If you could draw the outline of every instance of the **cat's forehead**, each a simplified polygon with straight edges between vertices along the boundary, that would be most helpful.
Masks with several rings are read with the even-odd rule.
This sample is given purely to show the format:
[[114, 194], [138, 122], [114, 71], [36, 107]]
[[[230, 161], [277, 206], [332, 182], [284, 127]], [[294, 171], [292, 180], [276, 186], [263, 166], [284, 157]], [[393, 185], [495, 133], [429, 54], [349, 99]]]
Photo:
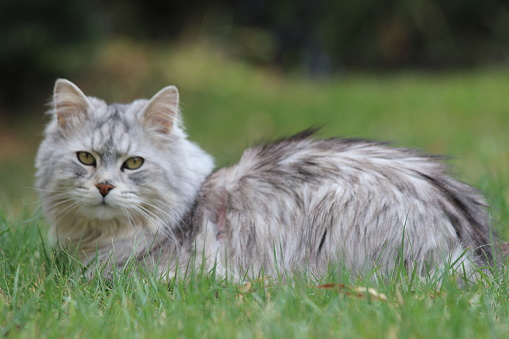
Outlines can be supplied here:
[[119, 123], [126, 124], [135, 124], [138, 122], [140, 115], [147, 103], [147, 100], [142, 99], [140, 100], [136, 100], [130, 103], [114, 103], [108, 104], [103, 100], [93, 97], [87, 97], [89, 101], [92, 105], [89, 117], [94, 123], [100, 125], [109, 123], [110, 124], [115, 124]]
[[115, 158], [119, 156], [129, 154], [134, 147], [139, 128], [134, 118], [131, 105], [125, 104], [111, 104], [98, 111], [94, 112], [94, 120], [91, 125], [92, 129], [91, 134], [90, 146], [92, 150], [100, 154], [104, 157], [110, 157]]
[[114, 124], [119, 123], [126, 124], [130, 117], [127, 115], [131, 115], [130, 109], [132, 105], [116, 103], [112, 104], [108, 104], [102, 103], [102, 105], [97, 105], [94, 107], [93, 118], [97, 124], [101, 125], [106, 124]]

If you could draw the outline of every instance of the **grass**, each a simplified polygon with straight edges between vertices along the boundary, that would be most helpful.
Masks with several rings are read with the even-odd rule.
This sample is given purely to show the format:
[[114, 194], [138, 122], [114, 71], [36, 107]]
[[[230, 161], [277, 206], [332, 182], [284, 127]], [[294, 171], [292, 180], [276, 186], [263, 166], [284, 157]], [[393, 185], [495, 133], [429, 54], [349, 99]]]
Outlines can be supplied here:
[[[509, 280], [506, 267], [494, 272], [494, 276], [459, 289], [453, 278], [444, 277], [438, 281], [421, 281], [398, 273], [384, 282], [351, 277], [341, 271], [309, 281], [299, 276], [285, 283], [272, 276], [269, 282], [253, 281], [250, 286], [217, 279], [212, 272], [198, 272], [189, 282], [175, 281], [168, 286], [150, 273], [131, 266], [110, 281], [98, 277], [88, 280], [82, 277], [80, 268], [71, 255], [55, 251], [47, 244], [45, 223], [34, 202], [36, 198], [31, 191], [32, 161], [39, 138], [33, 131], [41, 129], [41, 117], [33, 116], [32, 123], [10, 129], [9, 147], [0, 150], [0, 246], [0, 335], [12, 338], [76, 337], [121, 338], [196, 337], [217, 338], [345, 337], [391, 338], [466, 337], [487, 338], [506, 337], [509, 333]], [[168, 83], [179, 85], [185, 120], [191, 137], [216, 157], [218, 165], [231, 164], [250, 143], [291, 134], [313, 125], [323, 125], [320, 136], [340, 135], [393, 141], [397, 145], [420, 148], [432, 153], [450, 154], [458, 176], [480, 188], [489, 198], [495, 226], [503, 238], [508, 239], [509, 203], [509, 149], [507, 97], [509, 92], [508, 69], [486, 70], [430, 75], [418, 73], [343, 76], [324, 82], [313, 82], [296, 76], [284, 77], [272, 71], [254, 69], [235, 61], [206, 46], [181, 46], [177, 49], [135, 45], [127, 41], [116, 41], [105, 48], [87, 74], [73, 80], [89, 94], [103, 97], [111, 101], [128, 101], [140, 96], [149, 96]], [[380, 298], [360, 288], [370, 287], [387, 298]], [[333, 284], [331, 289], [319, 288], [319, 284]], [[34, 107], [34, 112], [42, 112], [42, 104]]]

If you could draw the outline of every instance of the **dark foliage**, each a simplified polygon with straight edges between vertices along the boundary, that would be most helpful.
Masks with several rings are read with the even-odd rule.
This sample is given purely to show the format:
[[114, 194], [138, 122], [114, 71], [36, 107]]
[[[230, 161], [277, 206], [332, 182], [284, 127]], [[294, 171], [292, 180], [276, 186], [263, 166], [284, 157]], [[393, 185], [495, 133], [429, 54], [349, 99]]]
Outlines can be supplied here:
[[329, 76], [338, 70], [353, 69], [441, 68], [460, 67], [507, 61], [509, 54], [509, 3], [505, 0], [451, 0], [447, 1], [429, 0], [345, 0], [219, 0], [191, 2], [117, 0], [106, 1], [94, 0], [22, 0], [12, 1], [2, 0], [0, 7], [0, 107], [12, 107], [39, 85], [49, 86], [55, 77], [82, 73], [93, 60], [94, 47], [112, 36], [121, 35], [144, 41], [172, 42], [188, 30], [209, 34], [226, 42], [236, 56], [254, 62], [276, 66], [285, 71], [297, 68], [312, 76]]

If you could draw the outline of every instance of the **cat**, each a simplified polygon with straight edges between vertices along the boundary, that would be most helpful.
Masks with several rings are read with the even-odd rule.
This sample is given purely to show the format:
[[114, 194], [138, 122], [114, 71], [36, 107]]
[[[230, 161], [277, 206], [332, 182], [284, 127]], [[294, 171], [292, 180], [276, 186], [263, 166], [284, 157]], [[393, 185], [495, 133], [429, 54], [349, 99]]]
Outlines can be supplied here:
[[79, 88], [68, 80], [58, 79], [55, 84], [49, 123], [36, 157], [36, 186], [40, 193], [44, 214], [50, 226], [50, 236], [58, 245], [77, 249], [81, 261], [91, 271], [99, 266], [106, 274], [133, 259], [169, 278], [193, 265], [204, 265], [207, 270], [214, 268], [219, 276], [245, 277], [260, 274], [290, 274], [299, 270], [322, 276], [332, 266], [357, 274], [373, 271], [388, 274], [400, 264], [423, 277], [452, 264], [470, 276], [479, 267], [491, 264], [494, 256], [493, 245], [497, 240], [490, 227], [486, 199], [472, 187], [450, 177], [440, 157], [426, 155], [414, 150], [391, 147], [387, 144], [357, 139], [314, 139], [312, 129], [288, 138], [247, 149], [237, 164], [213, 172], [213, 158], [194, 143], [188, 140], [180, 117], [178, 89], [173, 86], [165, 87], [149, 100], [137, 100], [129, 104], [107, 104], [99, 99], [85, 96]]

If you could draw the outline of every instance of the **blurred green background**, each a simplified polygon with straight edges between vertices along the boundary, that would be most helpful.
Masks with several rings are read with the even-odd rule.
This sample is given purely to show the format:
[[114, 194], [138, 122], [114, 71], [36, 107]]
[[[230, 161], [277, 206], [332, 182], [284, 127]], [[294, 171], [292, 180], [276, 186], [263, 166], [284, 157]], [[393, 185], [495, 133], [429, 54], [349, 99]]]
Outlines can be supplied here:
[[179, 86], [184, 117], [190, 137], [215, 156], [219, 167], [233, 163], [245, 148], [256, 142], [292, 134], [311, 126], [323, 126], [319, 136], [342, 136], [389, 140], [400, 146], [421, 148], [431, 153], [444, 153], [457, 158], [453, 162], [459, 177], [474, 184], [491, 196], [498, 214], [507, 215], [509, 151], [509, 3], [501, 0], [474, 1], [466, 0], [433, 1], [429, 0], [293, 0], [221, 0], [186, 2], [154, 0], [139, 1], [59, 0], [1, 0], [0, 10], [0, 205], [21, 206], [37, 201], [33, 189], [33, 160], [46, 119], [44, 115], [55, 79], [61, 76], [75, 82], [85, 93], [112, 102], [128, 102], [141, 97], [148, 97], [167, 84]]

